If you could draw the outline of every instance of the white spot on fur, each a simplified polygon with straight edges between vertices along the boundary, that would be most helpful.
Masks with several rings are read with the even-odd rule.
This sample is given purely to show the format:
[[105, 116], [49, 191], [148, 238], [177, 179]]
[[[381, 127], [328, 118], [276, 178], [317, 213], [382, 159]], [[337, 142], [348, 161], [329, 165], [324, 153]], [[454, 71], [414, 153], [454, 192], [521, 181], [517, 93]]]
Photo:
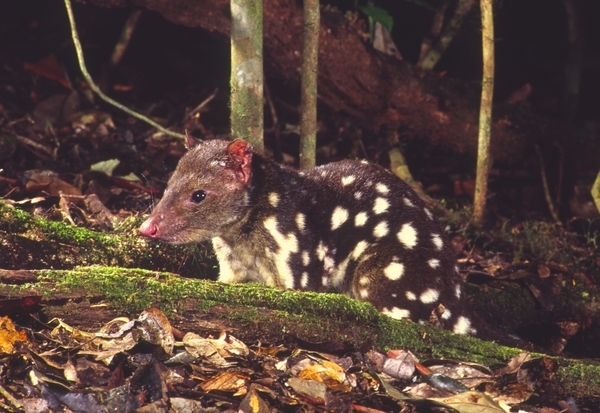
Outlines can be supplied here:
[[335, 269], [335, 261], [333, 257], [329, 255], [326, 255], [323, 261], [323, 268], [326, 273], [329, 274]]
[[388, 234], [389, 230], [387, 223], [388, 222], [383, 221], [378, 224], [374, 227], [373, 233], [374, 237], [379, 238], [386, 236]]
[[359, 163], [363, 164], [368, 165], [369, 163], [370, 162], [365, 159], [363, 159], [359, 161], [361, 162]]
[[384, 269], [384, 275], [389, 279], [393, 281], [395, 281], [399, 279], [403, 276], [404, 270], [404, 265], [400, 263], [392, 262]]
[[370, 282], [370, 278], [366, 276], [362, 276], [359, 280], [359, 284], [362, 286], [365, 286], [369, 284]]
[[374, 203], [373, 210], [375, 214], [379, 214], [383, 213], [387, 211], [390, 205], [389, 201], [388, 200], [384, 198], [380, 197], [376, 198]]
[[410, 207], [414, 207], [414, 204], [413, 203], [409, 198], [405, 197], [404, 196], [403, 201], [405, 205]]
[[455, 266], [454, 269], [457, 274], [461, 273], [460, 272], [460, 270], [458, 266]]
[[303, 251], [302, 254], [302, 261], [304, 266], [307, 267], [310, 263], [310, 256], [308, 251]]
[[269, 202], [273, 207], [277, 208], [278, 204], [280, 199], [278, 194], [274, 192], [273, 192], [269, 194], [268, 199], [269, 197]]
[[414, 227], [409, 223], [405, 223], [401, 228], [397, 235], [398, 240], [408, 248], [410, 249], [414, 247], [417, 243], [417, 233]]
[[425, 214], [427, 215], [429, 219], [433, 219], [433, 215], [430, 210], [426, 207], [424, 209]]
[[397, 296], [397, 293], [393, 293], [390, 295], [394, 298], [398, 297]]
[[347, 210], [339, 206], [337, 206], [334, 210], [332, 214], [331, 221], [331, 228], [332, 230], [336, 230], [338, 228], [347, 220], [349, 215]]
[[327, 247], [325, 247], [322, 241], [320, 241], [316, 249], [317, 257], [320, 260], [318, 261], [323, 261], [328, 251]]
[[459, 299], [460, 299], [462, 292], [461, 286], [460, 285], [456, 285], [455, 290], [455, 296]]
[[340, 262], [340, 263], [337, 267], [333, 269], [331, 276], [331, 285], [335, 288], [340, 288], [346, 278], [346, 270], [348, 265], [350, 261], [350, 256], [344, 260]]
[[388, 186], [382, 183], [378, 183], [376, 186], [376, 191], [383, 195], [385, 195], [389, 193], [389, 189]]
[[412, 292], [411, 291], [407, 291], [405, 294], [407, 299], [411, 301], [415, 301], [417, 299], [416, 295]]
[[358, 191], [354, 193], [354, 197], [356, 200], [360, 200], [362, 198], [363, 194], [362, 192]]
[[369, 294], [368, 290], [366, 289], [360, 289], [359, 292], [360, 298], [364, 299], [368, 298]]
[[438, 259], [430, 259], [428, 262], [429, 266], [434, 269], [439, 267], [440, 263]]
[[381, 312], [391, 317], [391, 318], [398, 319], [410, 318], [410, 311], [405, 309], [401, 309], [397, 307], [393, 307], [392, 310], [388, 310], [387, 308], [383, 308]]
[[433, 303], [437, 301], [439, 297], [439, 291], [431, 288], [426, 290], [421, 294], [419, 298], [421, 302], [425, 304], [429, 304]]
[[277, 273], [276, 269], [271, 266], [268, 267], [264, 264], [274, 255], [272, 251], [265, 249], [266, 258], [261, 254], [249, 254], [239, 253], [234, 246], [231, 246], [218, 236], [212, 239], [214, 251], [219, 263], [220, 270], [219, 281], [227, 283], [254, 281], [271, 286], [284, 287], [280, 278]]
[[229, 264], [229, 260], [228, 258], [231, 253], [231, 249], [222, 238], [216, 237], [212, 239], [213, 248], [219, 262], [219, 276], [218, 281], [226, 283], [234, 283], [239, 281], [235, 275], [233, 270]]
[[432, 240], [435, 246], [438, 250], [441, 250], [443, 246], [443, 242], [441, 238], [438, 234], [432, 234]]
[[303, 232], [305, 228], [305, 215], [301, 213], [298, 213], [296, 216], [295, 220], [299, 230], [301, 231], [299, 232]]
[[365, 241], [361, 241], [356, 244], [356, 245], [351, 255], [352, 258], [356, 260], [360, 257], [369, 246], [370, 244]]
[[447, 320], [451, 318], [452, 314], [450, 310], [449, 309], [445, 309], [441, 316], [442, 319]]
[[308, 274], [307, 272], [303, 272], [301, 278], [300, 283], [301, 287], [305, 289], [308, 285]]
[[218, 237], [213, 237], [215, 238], [212, 238], [213, 247], [216, 251], [217, 250], [223, 254], [230, 254], [232, 250], [229, 246], [222, 238]]
[[467, 317], [461, 316], [460, 316], [457, 321], [454, 325], [453, 328], [453, 332], [456, 334], [472, 334], [476, 333], [476, 330], [471, 327], [471, 323], [469, 319]]
[[355, 226], [358, 227], [364, 226], [367, 220], [368, 220], [368, 216], [366, 212], [359, 212], [355, 217]]
[[345, 186], [349, 185], [355, 181], [356, 177], [352, 175], [350, 175], [342, 178], [342, 185]]
[[325, 276], [323, 276], [322, 279], [322, 284], [325, 288], [326, 287], [329, 285], [329, 277]]
[[272, 253], [276, 268], [282, 285], [289, 289], [294, 288], [294, 278], [293, 273], [288, 261], [291, 254], [298, 252], [298, 241], [296, 236], [292, 233], [285, 235], [280, 232], [277, 227], [277, 221], [274, 216], [266, 219], [263, 224], [275, 241], [279, 248], [278, 252]]
[[351, 259], [356, 260], [360, 257], [369, 246], [370, 244], [365, 241], [361, 241], [356, 244], [354, 249], [347, 258], [340, 262], [336, 268], [332, 270], [331, 281], [331, 285], [336, 288], [340, 288], [343, 284], [346, 278], [346, 273], [347, 267]]

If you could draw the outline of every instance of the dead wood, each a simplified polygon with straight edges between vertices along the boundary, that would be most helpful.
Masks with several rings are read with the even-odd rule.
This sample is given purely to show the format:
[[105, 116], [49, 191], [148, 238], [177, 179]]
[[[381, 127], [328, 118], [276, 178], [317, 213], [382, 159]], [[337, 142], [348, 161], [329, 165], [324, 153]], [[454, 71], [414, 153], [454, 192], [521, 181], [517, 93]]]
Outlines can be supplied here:
[[216, 278], [216, 261], [209, 246], [204, 244], [179, 247], [154, 243], [137, 236], [137, 223], [133, 221], [119, 231], [111, 234], [96, 232], [59, 222], [48, 221], [31, 215], [0, 202], [0, 269], [68, 269], [78, 265], [95, 265], [145, 268], [173, 272], [186, 276], [205, 278]]

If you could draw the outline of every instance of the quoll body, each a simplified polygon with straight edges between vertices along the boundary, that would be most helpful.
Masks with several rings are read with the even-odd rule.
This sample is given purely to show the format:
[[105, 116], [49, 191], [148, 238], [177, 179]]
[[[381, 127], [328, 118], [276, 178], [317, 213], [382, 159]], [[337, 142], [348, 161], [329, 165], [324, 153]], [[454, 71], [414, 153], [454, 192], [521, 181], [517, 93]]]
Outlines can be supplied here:
[[378, 310], [394, 318], [409, 318], [418, 322], [428, 322], [432, 316], [444, 327], [461, 334], [476, 333], [464, 311], [462, 283], [451, 248], [440, 226], [422, 201], [408, 185], [381, 167], [353, 161], [342, 161], [299, 172], [253, 153], [250, 144], [243, 140], [229, 141], [213, 140], [201, 142], [188, 138], [189, 151], [183, 156], [171, 178], [162, 199], [139, 230], [143, 235], [170, 243], [190, 243], [211, 239], [220, 267], [219, 280], [227, 283], [253, 281], [281, 288], [343, 293], [358, 300], [371, 302]]

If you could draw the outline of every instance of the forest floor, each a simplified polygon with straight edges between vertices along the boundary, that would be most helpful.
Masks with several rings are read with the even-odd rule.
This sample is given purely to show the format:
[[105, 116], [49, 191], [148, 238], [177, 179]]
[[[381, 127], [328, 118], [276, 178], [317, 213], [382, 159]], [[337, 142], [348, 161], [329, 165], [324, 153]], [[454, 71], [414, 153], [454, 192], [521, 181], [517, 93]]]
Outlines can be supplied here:
[[[175, 317], [150, 308], [135, 316], [137, 323], [121, 320], [105, 324], [96, 331], [77, 331], [65, 320], [51, 328], [48, 320], [37, 319], [31, 302], [9, 303], [10, 297], [3, 297], [3, 314], [18, 314], [19, 325], [15, 328], [7, 316], [1, 323], [9, 338], [2, 341], [27, 344], [1, 348], [0, 400], [7, 411], [32, 410], [40, 403], [53, 410], [66, 405], [72, 411], [101, 411], [112, 406], [128, 406], [123, 412], [151, 403], [157, 411], [167, 411], [167, 405], [178, 411], [267, 411], [271, 408], [288, 411], [448, 411], [449, 406], [465, 412], [473, 405], [494, 413], [506, 406], [534, 412], [576, 411], [576, 403], [551, 386], [557, 363], [554, 358], [511, 354], [503, 366], [470, 365], [453, 360], [437, 360], [434, 353], [423, 351], [421, 364], [415, 364], [410, 348], [392, 349], [385, 355], [377, 352], [369, 338], [347, 327], [346, 340], [309, 342], [284, 334], [278, 337], [253, 331], [252, 342], [243, 342], [230, 335], [203, 337], [189, 331], [184, 335], [170, 328]], [[34, 62], [1, 61], [0, 140], [0, 203], [40, 218], [111, 235], [137, 237], [136, 226], [159, 198], [179, 158], [186, 152], [182, 140], [159, 133], [99, 100], [83, 82], [71, 82], [53, 55]], [[528, 217], [513, 218], [514, 212], [490, 201], [490, 224], [481, 230], [470, 227], [470, 180], [459, 178], [437, 182], [434, 165], [420, 167], [428, 190], [449, 213], [439, 218], [447, 225], [464, 279], [473, 286], [472, 305], [486, 321], [555, 356], [600, 359], [600, 329], [598, 301], [600, 282], [600, 227], [598, 219], [571, 217], [559, 225], [540, 210]], [[227, 94], [206, 87], [169, 94], [154, 103], [136, 101], [137, 107], [158, 122], [192, 130], [206, 136], [227, 133]], [[25, 269], [27, 276], [46, 277], [40, 270], [70, 270], [84, 263], [75, 259], [46, 266], [46, 260], [14, 260], [7, 245], [10, 229], [0, 227], [0, 269], [11, 271], [2, 282]], [[339, 159], [352, 144], [329, 139], [320, 146], [321, 163]], [[181, 273], [189, 256], [174, 255], [168, 264], [146, 269]], [[224, 309], [210, 300], [198, 322], [206, 318], [231, 320]], [[362, 139], [367, 154], [383, 153], [384, 139]], [[101, 323], [97, 312], [74, 310], [73, 321], [89, 316], [87, 326]], [[258, 308], [254, 316], [264, 324], [279, 314]], [[582, 412], [600, 400], [600, 392], [589, 391]], [[294, 164], [293, 145], [283, 143], [284, 159]], [[126, 97], [128, 85], [114, 82], [110, 86], [115, 93]], [[192, 94], [207, 102], [201, 107], [186, 105]], [[175, 346], [183, 351], [178, 359], [165, 362]], [[437, 372], [460, 380], [441, 383]], [[203, 331], [217, 332], [227, 324], [215, 324]], [[24, 375], [35, 365], [36, 379]], [[414, 333], [426, 342], [427, 330]], [[413, 383], [415, 365], [421, 382]], [[110, 316], [126, 315], [113, 307]], [[367, 319], [371, 322], [383, 329], [378, 318]], [[315, 320], [297, 320], [296, 327]], [[80, 390], [103, 389], [103, 394]], [[31, 256], [39, 245], [31, 242]], [[141, 336], [147, 344], [135, 346]], [[253, 330], [247, 319], [243, 327]]]

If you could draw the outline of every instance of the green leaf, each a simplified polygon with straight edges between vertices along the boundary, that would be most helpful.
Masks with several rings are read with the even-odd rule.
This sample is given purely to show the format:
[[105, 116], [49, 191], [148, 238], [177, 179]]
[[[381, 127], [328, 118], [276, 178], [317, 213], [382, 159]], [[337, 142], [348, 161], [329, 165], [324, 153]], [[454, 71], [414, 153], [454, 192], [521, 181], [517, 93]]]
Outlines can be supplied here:
[[385, 27], [391, 35], [393, 24], [393, 19], [391, 15], [385, 10], [379, 7], [370, 5], [360, 7], [360, 9], [365, 15], [369, 17], [369, 25], [372, 26], [376, 22], [380, 23], [384, 27]]
[[99, 162], [95, 164], [91, 165], [90, 170], [93, 171], [102, 172], [104, 173], [108, 176], [112, 176], [112, 174], [115, 168], [119, 165], [120, 161], [117, 159], [110, 159], [108, 160]]

